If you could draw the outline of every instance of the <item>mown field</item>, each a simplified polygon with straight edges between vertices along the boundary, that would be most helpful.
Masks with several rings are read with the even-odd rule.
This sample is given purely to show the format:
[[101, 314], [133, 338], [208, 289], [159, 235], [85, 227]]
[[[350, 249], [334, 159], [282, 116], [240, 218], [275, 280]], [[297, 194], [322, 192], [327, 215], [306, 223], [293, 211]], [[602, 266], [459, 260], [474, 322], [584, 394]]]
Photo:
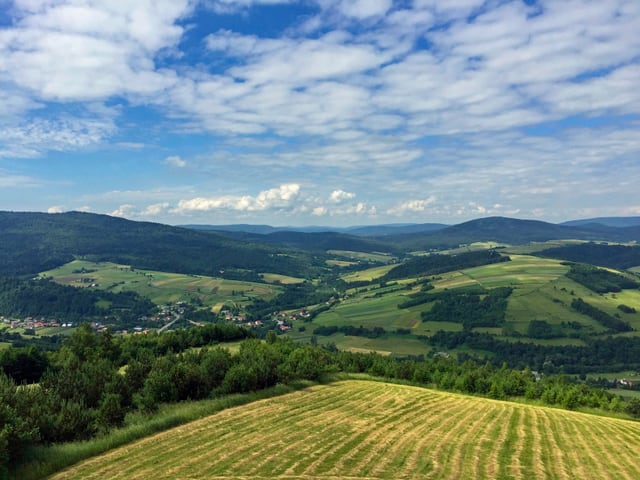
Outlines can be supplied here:
[[267, 478], [294, 479], [398, 479], [402, 478], [537, 479], [640, 479], [640, 423], [573, 412], [440, 392], [414, 387], [359, 380], [351, 380], [316, 387], [226, 410], [214, 415], [150, 437], [83, 462], [51, 478], [58, 479], [166, 479], [185, 478], [254, 479]]
[[[41, 273], [41, 277], [52, 277], [56, 282], [77, 287], [85, 287], [94, 283], [100, 288], [115, 292], [126, 291], [134, 291], [159, 305], [183, 301], [187, 302], [195, 299], [217, 311], [225, 302], [245, 304], [256, 298], [270, 299], [282, 290], [276, 285], [239, 281], [196, 275], [190, 275], [135, 269], [128, 266], [105, 262], [96, 263], [80, 260], [75, 260], [59, 268]], [[283, 283], [295, 281], [293, 277], [276, 276], [274, 278]]]

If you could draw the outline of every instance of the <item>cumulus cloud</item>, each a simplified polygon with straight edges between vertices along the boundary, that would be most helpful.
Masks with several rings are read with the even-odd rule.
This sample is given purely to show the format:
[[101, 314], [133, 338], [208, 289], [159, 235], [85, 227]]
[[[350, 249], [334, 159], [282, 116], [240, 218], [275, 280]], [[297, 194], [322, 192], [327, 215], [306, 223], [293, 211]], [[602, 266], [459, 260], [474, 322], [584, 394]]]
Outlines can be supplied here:
[[131, 93], [144, 95], [158, 92], [170, 86], [175, 80], [174, 73], [155, 68], [153, 57], [160, 49], [176, 45], [184, 30], [175, 22], [190, 11], [191, 6], [188, 0], [139, 1], [130, 3], [110, 1], [79, 0], [73, 3], [61, 2], [15, 2], [13, 12], [15, 19], [12, 27], [4, 29], [0, 38], [0, 73], [9, 76], [18, 86], [36, 92], [40, 98], [51, 100], [79, 100], [102, 99], [115, 94]]
[[298, 184], [284, 184], [279, 187], [263, 191], [254, 197], [247, 195], [239, 196], [229, 195], [214, 197], [199, 197], [187, 200], [180, 200], [175, 212], [182, 213], [197, 211], [221, 210], [254, 211], [262, 211], [272, 209], [280, 209], [290, 207], [299, 195], [300, 187]]
[[135, 215], [136, 211], [136, 206], [129, 204], [123, 204], [109, 214], [112, 216], [119, 217], [125, 217], [129, 218]]
[[59, 205], [55, 205], [57, 206], [52, 206], [47, 209], [47, 213], [63, 213], [64, 211], [64, 207]]
[[434, 204], [437, 200], [435, 196], [430, 196], [426, 199], [416, 199], [404, 201], [397, 205], [387, 210], [388, 215], [403, 215], [407, 213], [425, 212], [429, 206]]
[[330, 195], [330, 201], [334, 203], [341, 203], [352, 199], [356, 197], [355, 193], [348, 192], [341, 190], [334, 190]]
[[181, 158], [180, 156], [175, 155], [173, 156], [169, 156], [165, 158], [164, 162], [168, 165], [179, 168], [184, 168], [188, 165], [186, 161]]

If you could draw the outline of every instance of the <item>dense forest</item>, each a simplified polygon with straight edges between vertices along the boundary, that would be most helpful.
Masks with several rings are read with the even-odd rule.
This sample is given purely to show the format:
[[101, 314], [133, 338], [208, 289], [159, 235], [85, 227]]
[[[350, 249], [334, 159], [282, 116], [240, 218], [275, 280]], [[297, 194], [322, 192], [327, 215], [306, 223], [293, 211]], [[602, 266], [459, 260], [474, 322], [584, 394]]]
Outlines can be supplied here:
[[569, 278], [597, 293], [619, 292], [624, 289], [635, 289], [640, 287], [640, 283], [616, 273], [589, 265], [581, 264], [573, 264], [565, 275]]
[[469, 330], [475, 327], [499, 327], [504, 323], [508, 297], [512, 292], [511, 287], [501, 287], [490, 290], [482, 297], [476, 294], [455, 292], [444, 292], [433, 296], [435, 301], [431, 309], [423, 312], [421, 316], [424, 321], [441, 321], [462, 323], [464, 329]]
[[562, 246], [543, 250], [534, 254], [540, 256], [612, 268], [620, 270], [625, 270], [631, 267], [640, 265], [640, 246], [611, 245], [599, 243], [588, 242], [579, 244]]

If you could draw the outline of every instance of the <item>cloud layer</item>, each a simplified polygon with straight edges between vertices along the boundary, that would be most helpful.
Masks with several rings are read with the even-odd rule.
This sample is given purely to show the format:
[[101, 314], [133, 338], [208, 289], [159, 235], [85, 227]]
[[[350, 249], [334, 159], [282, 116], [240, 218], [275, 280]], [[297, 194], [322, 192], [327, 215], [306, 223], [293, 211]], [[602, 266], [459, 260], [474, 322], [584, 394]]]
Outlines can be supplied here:
[[[47, 192], [39, 209], [86, 207], [88, 198], [95, 198], [92, 210], [179, 223], [185, 215], [212, 220], [242, 218], [309, 223], [319, 216], [347, 221], [455, 221], [481, 215], [516, 215], [558, 220], [589, 214], [627, 214], [634, 211], [634, 184], [640, 147], [640, 3], [636, 0], [496, 1], [286, 0], [173, 0], [131, 2], [79, 0], [18, 0], [11, 2], [0, 35], [0, 171], [30, 187], [49, 183], [51, 157], [80, 158], [109, 174], [103, 197], [85, 192], [64, 199]], [[82, 184], [62, 159], [57, 179]], [[108, 191], [147, 191], [115, 204]], [[135, 145], [135, 154], [116, 156], [106, 153], [121, 145]], [[0, 199], [8, 208], [17, 205], [8, 197]], [[148, 189], [133, 185], [134, 180], [148, 182]]]

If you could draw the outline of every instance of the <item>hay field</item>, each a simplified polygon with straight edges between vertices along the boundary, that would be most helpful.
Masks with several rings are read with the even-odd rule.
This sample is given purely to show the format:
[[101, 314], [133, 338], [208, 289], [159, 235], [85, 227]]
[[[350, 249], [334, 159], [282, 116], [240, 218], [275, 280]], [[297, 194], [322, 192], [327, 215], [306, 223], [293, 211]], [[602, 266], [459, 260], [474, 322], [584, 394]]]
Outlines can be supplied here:
[[414, 478], [451, 479], [458, 478], [481, 479], [640, 479], [640, 423], [579, 413], [439, 392], [421, 388], [360, 380], [351, 380], [320, 386], [235, 408], [150, 437], [86, 461], [58, 474], [54, 479], [249, 479], [273, 478], [286, 479], [403, 479]]

